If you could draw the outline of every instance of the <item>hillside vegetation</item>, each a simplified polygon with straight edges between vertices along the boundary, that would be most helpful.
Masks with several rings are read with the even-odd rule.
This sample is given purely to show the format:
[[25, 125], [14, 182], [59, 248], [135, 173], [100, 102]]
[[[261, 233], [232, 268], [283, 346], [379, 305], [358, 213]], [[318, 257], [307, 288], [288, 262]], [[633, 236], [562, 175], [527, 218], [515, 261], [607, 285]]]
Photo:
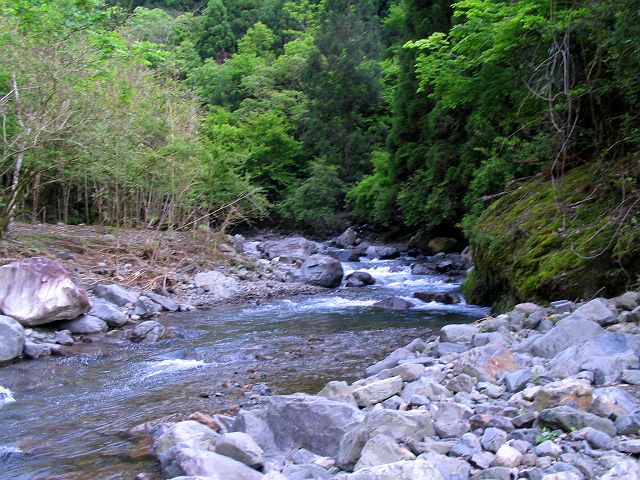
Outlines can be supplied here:
[[[259, 222], [327, 234], [345, 217], [400, 235], [420, 229], [430, 237], [468, 237], [478, 265], [467, 289], [474, 300], [506, 303], [531, 295], [544, 299], [561, 292], [572, 296], [591, 295], [603, 285], [611, 291], [638, 283], [638, 264], [633, 258], [639, 212], [640, 90], [640, 14], [634, 0], [512, 1], [474, 0], [420, 2], [416, 0], [136, 0], [103, 2], [99, 0], [0, 0], [0, 103], [1, 131], [0, 232], [10, 232], [11, 220], [173, 229], [225, 228], [238, 222]], [[570, 287], [573, 274], [598, 286]]]

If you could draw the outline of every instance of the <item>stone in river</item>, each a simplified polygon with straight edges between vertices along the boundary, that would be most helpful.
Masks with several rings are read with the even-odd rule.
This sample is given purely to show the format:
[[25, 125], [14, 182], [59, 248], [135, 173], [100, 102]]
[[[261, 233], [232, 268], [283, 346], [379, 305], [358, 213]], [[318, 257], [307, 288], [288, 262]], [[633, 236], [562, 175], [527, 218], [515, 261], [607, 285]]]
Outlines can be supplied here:
[[0, 313], [13, 318], [24, 326], [36, 326], [59, 320], [73, 319], [89, 310], [90, 306], [86, 292], [72, 281], [65, 269], [58, 263], [45, 257], [32, 257], [0, 267]]

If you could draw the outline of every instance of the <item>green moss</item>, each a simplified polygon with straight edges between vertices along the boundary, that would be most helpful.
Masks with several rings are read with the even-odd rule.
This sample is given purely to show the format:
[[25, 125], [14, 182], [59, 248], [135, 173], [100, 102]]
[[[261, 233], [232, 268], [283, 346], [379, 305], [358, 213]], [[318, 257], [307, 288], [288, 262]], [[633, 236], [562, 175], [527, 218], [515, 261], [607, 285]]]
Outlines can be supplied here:
[[475, 269], [462, 286], [469, 301], [507, 308], [516, 302], [530, 300], [543, 302], [561, 298], [586, 298], [596, 294], [613, 295], [637, 281], [640, 271], [640, 229], [619, 212], [624, 193], [621, 187], [614, 182], [616, 171], [611, 165], [606, 169], [599, 165], [590, 164], [572, 170], [554, 185], [548, 180], [536, 179], [518, 187], [493, 203], [477, 221], [465, 225], [474, 255]]

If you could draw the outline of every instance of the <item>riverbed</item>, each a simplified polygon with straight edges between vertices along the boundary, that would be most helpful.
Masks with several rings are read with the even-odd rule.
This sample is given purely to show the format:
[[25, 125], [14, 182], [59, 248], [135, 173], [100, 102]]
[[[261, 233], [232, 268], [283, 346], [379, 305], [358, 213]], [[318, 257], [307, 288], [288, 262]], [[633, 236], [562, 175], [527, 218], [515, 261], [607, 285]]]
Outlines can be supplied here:
[[[249, 401], [252, 384], [266, 384], [274, 393], [317, 392], [329, 380], [352, 380], [363, 375], [364, 368], [417, 337], [427, 338], [444, 325], [472, 321], [485, 315], [488, 309], [462, 303], [455, 305], [422, 302], [412, 298], [414, 291], [459, 292], [459, 284], [439, 275], [410, 275], [410, 259], [342, 264], [346, 273], [356, 270], [368, 271], [376, 280], [376, 285], [360, 288], [340, 288], [325, 294], [240, 306], [220, 306], [213, 309], [161, 317], [159, 321], [177, 330], [178, 338], [153, 345], [137, 345], [104, 339], [80, 345], [78, 355], [17, 363], [0, 369], [0, 479], [132, 479], [140, 472], [158, 475], [157, 466], [143, 445], [126, 433], [131, 428], [144, 422], [172, 415], [187, 415], [196, 411], [210, 413], [231, 411]], [[410, 299], [417, 305], [414, 309], [390, 311], [372, 307], [376, 301], [392, 296]]]

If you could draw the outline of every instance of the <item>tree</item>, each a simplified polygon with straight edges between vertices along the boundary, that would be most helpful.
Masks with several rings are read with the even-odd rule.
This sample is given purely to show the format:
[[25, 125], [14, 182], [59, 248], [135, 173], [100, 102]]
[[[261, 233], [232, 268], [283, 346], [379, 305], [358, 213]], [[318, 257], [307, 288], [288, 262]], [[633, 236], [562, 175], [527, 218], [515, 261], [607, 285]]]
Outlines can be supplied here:
[[209, 0], [207, 7], [203, 13], [200, 23], [200, 30], [196, 44], [196, 47], [203, 61], [213, 57], [217, 63], [222, 63], [227, 56], [233, 51], [235, 47], [236, 37], [233, 32], [227, 15], [227, 10], [222, 0]]

